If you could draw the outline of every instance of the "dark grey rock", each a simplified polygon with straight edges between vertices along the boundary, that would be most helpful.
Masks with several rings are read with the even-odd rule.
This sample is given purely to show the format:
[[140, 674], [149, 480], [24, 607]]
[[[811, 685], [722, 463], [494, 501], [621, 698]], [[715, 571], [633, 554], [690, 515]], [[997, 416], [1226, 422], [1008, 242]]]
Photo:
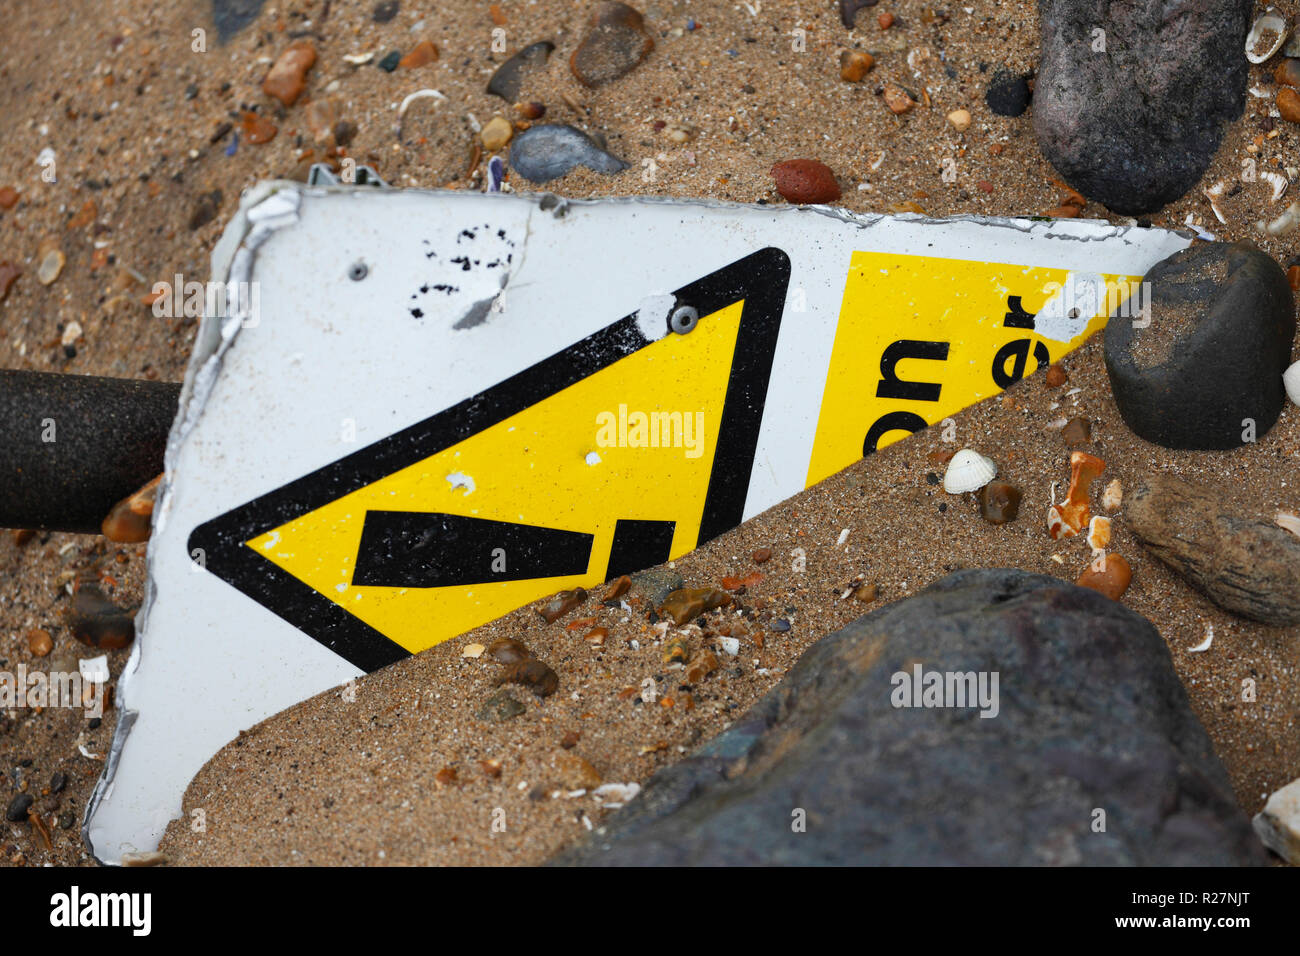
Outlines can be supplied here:
[[1027, 78], [1007, 71], [997, 71], [991, 80], [985, 92], [985, 101], [991, 111], [997, 115], [1009, 117], [1020, 117], [1029, 107], [1031, 96]]
[[1195, 486], [1168, 475], [1156, 474], [1143, 480], [1125, 496], [1125, 522], [1143, 546], [1225, 610], [1274, 626], [1300, 625], [1300, 539], [1272, 522], [1231, 511], [1232, 494]]
[[27, 793], [22, 793], [15, 796], [8, 805], [5, 814], [5, 819], [10, 822], [26, 822], [28, 818], [27, 812], [34, 802], [34, 797]]
[[[648, 865], [843, 864], [886, 865], [1233, 865], [1262, 863], [1264, 856], [1204, 730], [1193, 715], [1163, 639], [1144, 618], [1096, 592], [1043, 576], [1012, 570], [969, 570], [950, 575], [920, 594], [881, 609], [815, 644], [781, 683], [732, 727], [695, 754], [655, 775], [641, 795], [580, 844], [551, 861], [562, 864]], [[972, 707], [895, 708], [894, 673], [909, 675], [918, 663], [925, 671], [998, 673], [997, 715], [986, 719]], [[1105, 832], [1093, 831], [1098, 809], [1105, 812]]]
[[376, 3], [372, 10], [372, 20], [377, 23], [387, 23], [393, 20], [399, 11], [400, 4], [399, 0], [381, 0], [381, 2]]
[[567, 124], [547, 124], [534, 126], [513, 138], [510, 151], [510, 166], [524, 178], [534, 183], [543, 183], [564, 175], [577, 166], [585, 166], [599, 173], [614, 174], [628, 168], [628, 164], [604, 151], [585, 133]]
[[880, 0], [839, 0], [841, 21], [846, 28], [854, 29], [857, 12], [863, 8], [875, 6]]
[[[1118, 213], [1132, 215], [1154, 211], [1185, 194], [1200, 179], [1219, 145], [1226, 124], [1242, 114], [1249, 64], [1242, 52], [1252, 9], [1251, 0], [1134, 0], [1120, 5], [1109, 0], [1039, 0], [1041, 51], [1034, 93], [1034, 126], [1042, 153], [1074, 188]], [[1105, 52], [1093, 51], [1099, 40], [1096, 30], [1104, 31]]]
[[539, 41], [524, 48], [502, 63], [493, 74], [487, 86], [487, 92], [498, 96], [513, 104], [518, 98], [524, 78], [528, 73], [545, 65], [554, 49], [554, 44], [548, 41]]
[[485, 700], [475, 715], [478, 719], [490, 722], [499, 723], [507, 721], [524, 713], [527, 708], [507, 690], [501, 688]]
[[1277, 420], [1286, 397], [1281, 377], [1289, 364], [1296, 329], [1294, 299], [1284, 272], [1272, 258], [1247, 243], [1211, 243], [1194, 245], [1161, 261], [1146, 274], [1143, 285], [1149, 290], [1150, 315], [1137, 318], [1112, 317], [1105, 330], [1105, 361], [1118, 409], [1129, 428], [1143, 439], [1173, 449], [1231, 449], [1266, 433]]
[[264, 0], [212, 0], [212, 8], [213, 22], [217, 29], [219, 42], [223, 44], [259, 16]]

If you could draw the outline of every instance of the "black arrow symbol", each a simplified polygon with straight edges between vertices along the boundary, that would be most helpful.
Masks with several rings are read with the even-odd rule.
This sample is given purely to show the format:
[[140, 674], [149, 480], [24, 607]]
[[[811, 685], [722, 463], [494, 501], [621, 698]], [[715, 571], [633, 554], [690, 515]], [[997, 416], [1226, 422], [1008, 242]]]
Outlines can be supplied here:
[[593, 534], [450, 514], [370, 510], [365, 517], [352, 581], [353, 585], [430, 588], [581, 574], [587, 571], [594, 538]]

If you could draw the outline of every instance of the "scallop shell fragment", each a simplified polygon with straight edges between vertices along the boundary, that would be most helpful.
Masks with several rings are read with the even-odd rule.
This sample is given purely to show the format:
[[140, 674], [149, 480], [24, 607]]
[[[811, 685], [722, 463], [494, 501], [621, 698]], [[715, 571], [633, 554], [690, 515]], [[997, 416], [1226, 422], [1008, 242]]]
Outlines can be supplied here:
[[1245, 51], [1250, 62], [1256, 64], [1263, 63], [1269, 59], [1282, 47], [1290, 32], [1288, 21], [1270, 7], [1255, 20], [1246, 38]]
[[950, 494], [959, 494], [976, 491], [991, 481], [997, 474], [996, 465], [989, 459], [971, 449], [963, 449], [954, 455], [948, 465], [943, 482], [944, 490]]
[[1270, 197], [1271, 201], [1276, 201], [1282, 198], [1286, 191], [1289, 185], [1289, 180], [1284, 174], [1271, 171], [1261, 171], [1258, 177], [1270, 185], [1272, 192]]

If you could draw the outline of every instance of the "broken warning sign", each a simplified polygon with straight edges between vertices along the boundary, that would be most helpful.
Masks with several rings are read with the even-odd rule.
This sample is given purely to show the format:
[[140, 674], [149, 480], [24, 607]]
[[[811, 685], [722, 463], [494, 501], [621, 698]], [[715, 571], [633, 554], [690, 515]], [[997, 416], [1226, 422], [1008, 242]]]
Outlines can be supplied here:
[[825, 210], [642, 200], [566, 202], [549, 197], [323, 188], [275, 182], [250, 190], [213, 256], [214, 279], [258, 284], [259, 321], [234, 314], [203, 319], [171, 439], [150, 548], [150, 584], [135, 650], [116, 691], [123, 716], [86, 824], [86, 837], [101, 861], [155, 846], [193, 773], [224, 743], [273, 712], [549, 594], [678, 556], [867, 454], [992, 393], [1074, 347], [1106, 321], [1106, 308], [1062, 302], [1062, 290], [1086, 288], [1099, 302], [1190, 241], [1177, 233], [1076, 221], [952, 220], [856, 216]]

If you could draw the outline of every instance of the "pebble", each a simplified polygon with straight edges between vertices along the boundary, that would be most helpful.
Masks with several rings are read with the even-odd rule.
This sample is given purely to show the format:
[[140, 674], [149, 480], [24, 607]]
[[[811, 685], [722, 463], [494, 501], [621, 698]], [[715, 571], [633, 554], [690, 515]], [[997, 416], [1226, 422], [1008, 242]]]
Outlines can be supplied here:
[[887, 30], [893, 25], [895, 18], [891, 12], [883, 12], [877, 15], [877, 22], [880, 30]]
[[28, 818], [27, 811], [34, 802], [33, 795], [22, 793], [15, 796], [9, 804], [6, 811], [5, 817], [7, 821], [16, 823], [21, 822], [27, 822]]
[[[523, 83], [528, 74], [544, 67], [555, 48], [554, 44], [548, 41], [538, 41], [522, 49], [500, 65], [493, 74], [487, 86], [487, 92], [513, 103], [518, 99]], [[534, 119], [539, 117], [533, 116], [527, 118]]]
[[1003, 70], [995, 73], [985, 93], [985, 100], [991, 111], [997, 115], [1008, 117], [1019, 117], [1028, 109], [1031, 96], [1026, 77]]
[[863, 584], [854, 589], [853, 598], [862, 603], [872, 603], [877, 600], [879, 593], [878, 585], [874, 583]]
[[117, 543], [139, 543], [149, 540], [151, 533], [151, 521], [157, 493], [162, 477], [160, 474], [136, 492], [116, 504], [102, 523], [101, 530], [104, 536]]
[[592, 18], [590, 31], [575, 50], [570, 59], [570, 68], [576, 78], [586, 86], [593, 87], [613, 81], [628, 73], [647, 57], [654, 46], [654, 41], [646, 31], [642, 14], [622, 2], [605, 2], [598, 6]]
[[752, 557], [753, 561], [758, 564], [766, 563], [772, 556], [772, 549], [768, 547], [764, 547], [753, 552]]
[[685, 663], [690, 659], [691, 653], [688, 640], [683, 636], [679, 635], [671, 639], [666, 645], [662, 656], [663, 662], [669, 664], [678, 662]]
[[783, 618], [780, 618], [773, 622], [770, 627], [770, 631], [777, 633], [786, 633], [791, 629], [791, 625], [789, 621]]
[[393, 50], [384, 56], [378, 63], [378, 67], [386, 72], [391, 73], [397, 69], [402, 57], [401, 51]]
[[513, 138], [510, 151], [510, 166], [518, 174], [531, 182], [540, 184], [563, 176], [579, 165], [604, 174], [615, 174], [628, 168], [628, 164], [603, 150], [585, 133], [568, 124], [546, 124], [533, 126]]
[[1276, 103], [1280, 116], [1287, 121], [1300, 124], [1300, 92], [1290, 87], [1285, 87], [1278, 92], [1276, 99]]
[[882, 93], [883, 99], [887, 107], [896, 115], [902, 115], [912, 110], [917, 103], [910, 94], [900, 86], [891, 83], [884, 85]]
[[1109, 554], [1089, 564], [1076, 581], [1077, 585], [1094, 590], [1118, 602], [1129, 586], [1132, 575], [1131, 567], [1121, 555]]
[[190, 231], [196, 231], [211, 222], [217, 217], [223, 198], [222, 190], [214, 190], [209, 192], [201, 194], [197, 199], [188, 221], [188, 227]]
[[1005, 481], [994, 480], [983, 486], [979, 491], [977, 496], [982, 517], [991, 524], [1001, 525], [1016, 519], [1023, 493], [1015, 486]]
[[1300, 86], [1300, 59], [1292, 58], [1286, 58], [1279, 63], [1274, 72], [1273, 79], [1278, 85], [1295, 88]]
[[57, 244], [57, 240], [50, 238], [43, 240], [38, 247], [37, 254], [38, 261], [37, 278], [42, 285], [48, 286], [57, 280], [66, 262], [66, 257]]
[[608, 590], [606, 594], [606, 599], [615, 599], [619, 598], [623, 595], [631, 588], [632, 578], [628, 575], [624, 574], [610, 583]]
[[1231, 510], [1232, 496], [1207, 487], [1194, 485], [1164, 474], [1151, 475], [1126, 494], [1125, 518], [1140, 544], [1225, 610], [1271, 625], [1288, 626], [1300, 625], [1300, 539], [1268, 520]]
[[0, 262], [0, 301], [4, 301], [9, 293], [11, 287], [16, 280], [22, 273], [22, 269], [8, 260], [4, 260]]
[[17, 203], [19, 196], [19, 192], [10, 186], [0, 187], [0, 209], [7, 210], [11, 209]]
[[480, 643], [472, 643], [467, 645], [463, 648], [461, 656], [464, 658], [475, 659], [479, 658], [484, 654], [486, 647]]
[[1277, 421], [1285, 400], [1282, 376], [1288, 366], [1296, 327], [1294, 300], [1285, 275], [1276, 261], [1249, 243], [1199, 243], [1159, 261], [1142, 280], [1151, 291], [1151, 320], [1142, 328], [1129, 321], [1107, 323], [1104, 332], [1105, 365], [1119, 412], [1130, 429], [1141, 438], [1167, 448], [1204, 450], [1241, 448], [1245, 418], [1253, 420], [1255, 439], [1261, 438]]
[[658, 609], [660, 615], [671, 618], [679, 627], [708, 612], [731, 603], [731, 596], [724, 591], [712, 588], [684, 589], [671, 592]]
[[387, 23], [393, 20], [397, 14], [400, 6], [399, 0], [384, 0], [375, 4], [372, 11], [372, 20], [377, 23]]
[[498, 723], [503, 722], [523, 714], [526, 710], [526, 706], [513, 697], [508, 690], [502, 688], [487, 698], [476, 713], [477, 719]]
[[1294, 865], [1300, 865], [1300, 779], [1297, 779], [1270, 795], [1262, 810], [1253, 819], [1253, 828], [1263, 844], [1283, 859]]
[[52, 794], [57, 794], [63, 792], [67, 785], [68, 781], [68, 775], [61, 771], [57, 771], [52, 776], [50, 781], [49, 788]]
[[280, 54], [263, 82], [262, 87], [264, 93], [279, 100], [285, 107], [292, 107], [304, 90], [306, 85], [306, 75], [316, 61], [317, 55], [314, 45], [309, 40], [301, 39], [294, 42]]
[[304, 119], [308, 130], [314, 142], [318, 144], [326, 144], [335, 141], [335, 129], [339, 122], [341, 109], [340, 101], [335, 97], [327, 97], [314, 98], [307, 106]]
[[778, 193], [789, 202], [800, 204], [820, 204], [832, 202], [840, 198], [841, 192], [833, 172], [824, 164], [814, 159], [793, 159], [774, 164], [770, 169]]
[[494, 116], [484, 126], [481, 132], [481, 138], [484, 146], [488, 151], [495, 152], [504, 148], [509, 142], [513, 135], [513, 128], [510, 122], [501, 116]]
[[696, 685], [706, 679], [708, 675], [717, 670], [720, 665], [716, 656], [711, 650], [703, 650], [687, 667], [684, 675], [686, 683]]
[[241, 122], [246, 139], [250, 144], [259, 145], [271, 141], [278, 134], [278, 127], [266, 117], [251, 111], [247, 111], [242, 114]]
[[36, 657], [45, 657], [53, 650], [53, 641], [49, 631], [42, 629], [34, 629], [28, 633], [27, 640], [30, 652]]
[[571, 752], [566, 748], [556, 752], [553, 757], [553, 763], [566, 790], [593, 790], [602, 784], [602, 776], [590, 762], [581, 756]]
[[947, 119], [952, 126], [959, 132], [963, 132], [969, 128], [972, 122], [972, 117], [970, 111], [963, 109], [957, 109], [947, 114]]
[[1045, 383], [1047, 387], [1054, 388], [1062, 386], [1068, 382], [1068, 375], [1065, 369], [1058, 362], [1050, 365], [1045, 375]]
[[407, 54], [399, 60], [399, 66], [404, 69], [415, 69], [435, 61], [439, 58], [439, 50], [432, 41], [426, 39], [421, 41]]
[[546, 109], [545, 105], [539, 102], [533, 101], [514, 103], [514, 109], [525, 119], [530, 120], [536, 120], [544, 116]]
[[868, 52], [844, 50], [840, 56], [840, 75], [842, 80], [855, 83], [860, 82], [863, 78], [874, 66], [874, 59]]
[[1071, 448], [1091, 443], [1091, 420], [1077, 416], [1070, 419], [1062, 429], [1061, 436], [1067, 447]]
[[553, 623], [566, 614], [583, 603], [588, 597], [587, 592], [582, 588], [560, 591], [550, 599], [538, 612], [546, 623]]
[[861, 8], [875, 6], [880, 0], [839, 0], [839, 4], [841, 20], [844, 26], [849, 29], [853, 29], [856, 15]]
[[531, 652], [522, 642], [509, 638], [501, 638], [492, 642], [487, 649], [488, 655], [500, 662], [509, 664], [529, 659], [533, 656]]
[[111, 650], [127, 647], [134, 638], [134, 614], [115, 605], [94, 582], [82, 579], [77, 585], [70, 606], [66, 614], [69, 628], [74, 638], [85, 645], [102, 650]]
[[538, 697], [548, 697], [558, 689], [559, 683], [558, 675], [546, 663], [533, 658], [509, 664], [501, 679], [501, 683], [521, 685], [530, 688]]

